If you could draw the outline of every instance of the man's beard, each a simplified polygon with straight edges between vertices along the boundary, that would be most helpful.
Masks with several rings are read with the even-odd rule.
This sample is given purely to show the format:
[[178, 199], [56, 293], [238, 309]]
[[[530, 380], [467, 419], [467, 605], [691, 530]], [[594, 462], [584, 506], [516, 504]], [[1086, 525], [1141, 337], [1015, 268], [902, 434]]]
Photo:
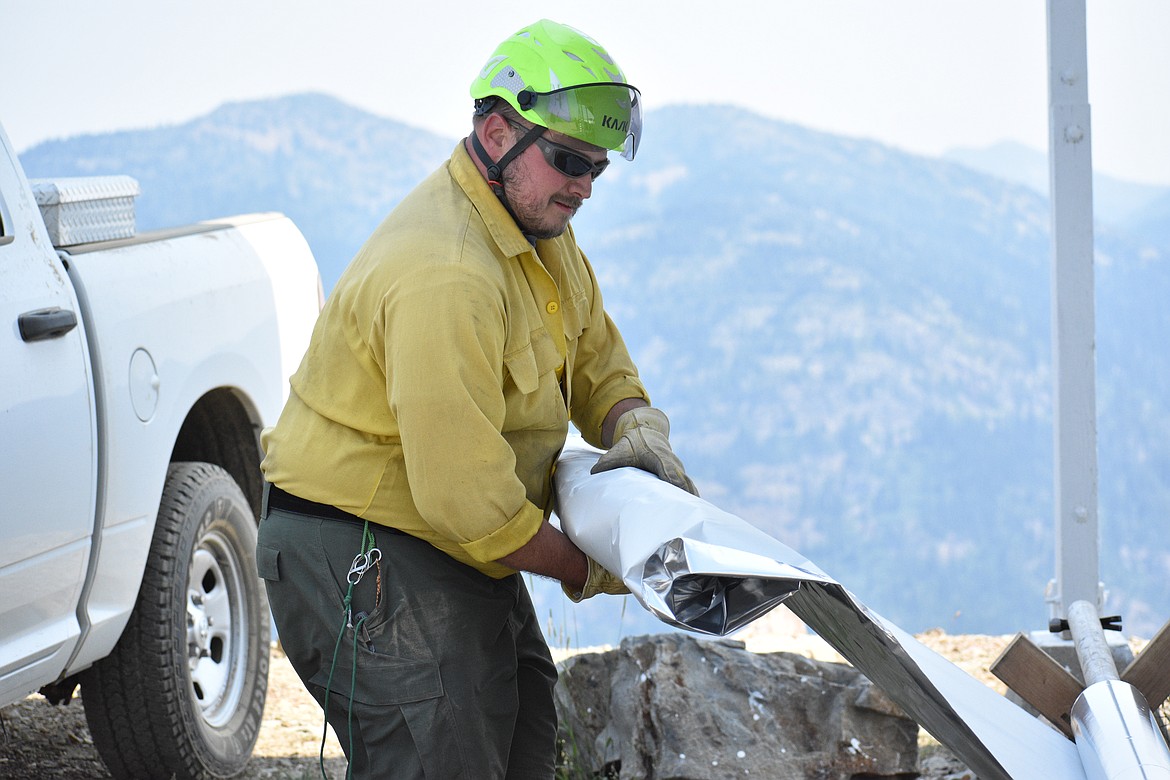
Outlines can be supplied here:
[[[566, 215], [563, 220], [559, 219], [550, 220], [546, 215], [550, 204], [548, 200], [542, 203], [522, 202], [512, 197], [510, 193], [522, 191], [523, 174], [516, 168], [508, 167], [503, 171], [502, 180], [508, 205], [518, 225], [523, 233], [536, 239], [549, 239], [558, 237], [564, 232], [572, 215]], [[565, 196], [558, 201], [573, 208], [573, 215], [583, 202], [582, 199]]]

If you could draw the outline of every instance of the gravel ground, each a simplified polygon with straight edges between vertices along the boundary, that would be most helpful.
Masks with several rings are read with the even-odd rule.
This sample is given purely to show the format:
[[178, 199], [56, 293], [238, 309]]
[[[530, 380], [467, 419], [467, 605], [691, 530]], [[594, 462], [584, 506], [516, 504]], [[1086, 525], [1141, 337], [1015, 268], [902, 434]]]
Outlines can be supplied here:
[[[75, 693], [73, 701], [63, 706], [52, 706], [38, 693], [0, 711], [0, 779], [19, 780], [109, 778], [90, 737], [80, 695]], [[274, 644], [271, 657], [268, 697], [261, 729], [253, 756], [242, 779], [309, 780], [320, 777], [319, 758], [323, 722], [320, 709], [305, 690], [278, 646]], [[344, 778], [345, 764], [339, 745], [330, 730], [325, 748], [326, 768], [330, 778]]]
[[[108, 777], [89, 736], [80, 698], [64, 706], [51, 706], [37, 693], [0, 711], [0, 777], [12, 780], [39, 780], [50, 777], [71, 780]], [[273, 646], [268, 702], [256, 748], [243, 779], [278, 778], [285, 780], [309, 780], [320, 777], [318, 753], [322, 738], [322, 712], [303, 688], [278, 646]], [[1008, 636], [950, 636], [938, 630], [917, 636], [920, 641], [1001, 693], [1004, 687], [986, 670], [1012, 638]], [[798, 653], [821, 660], [841, 661], [836, 652], [816, 636], [777, 636], [764, 633], [742, 637], [751, 650], [759, 652], [782, 651]], [[944, 748], [923, 732], [920, 737], [920, 771], [924, 780], [972, 780], [972, 775]], [[325, 745], [325, 767], [330, 778], [344, 778], [345, 765], [340, 748], [331, 731]]]

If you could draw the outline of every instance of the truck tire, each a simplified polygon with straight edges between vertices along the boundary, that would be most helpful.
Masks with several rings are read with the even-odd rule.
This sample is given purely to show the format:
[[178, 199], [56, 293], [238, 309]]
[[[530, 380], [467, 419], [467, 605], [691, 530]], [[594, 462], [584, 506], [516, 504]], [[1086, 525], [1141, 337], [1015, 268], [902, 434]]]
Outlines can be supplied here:
[[168, 471], [151, 548], [136, 605], [114, 652], [82, 674], [82, 695], [93, 742], [115, 778], [226, 778], [240, 773], [249, 759], [259, 731], [266, 696], [269, 658], [269, 615], [265, 593], [255, 567], [256, 524], [248, 503], [232, 476], [216, 465], [190, 462], [172, 464]]

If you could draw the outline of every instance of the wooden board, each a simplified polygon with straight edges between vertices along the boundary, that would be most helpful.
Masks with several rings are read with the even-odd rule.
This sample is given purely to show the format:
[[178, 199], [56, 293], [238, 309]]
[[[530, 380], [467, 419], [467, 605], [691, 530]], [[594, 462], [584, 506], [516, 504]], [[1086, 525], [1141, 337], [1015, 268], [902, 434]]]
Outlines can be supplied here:
[[1121, 674], [1121, 679], [1135, 687], [1146, 699], [1149, 706], [1155, 710], [1170, 697], [1170, 621], [1161, 629], [1146, 647]]
[[1017, 635], [990, 667], [990, 671], [1037, 711], [1067, 736], [1072, 739], [1070, 711], [1082, 689], [1080, 682], [1042, 649], [1021, 633]]

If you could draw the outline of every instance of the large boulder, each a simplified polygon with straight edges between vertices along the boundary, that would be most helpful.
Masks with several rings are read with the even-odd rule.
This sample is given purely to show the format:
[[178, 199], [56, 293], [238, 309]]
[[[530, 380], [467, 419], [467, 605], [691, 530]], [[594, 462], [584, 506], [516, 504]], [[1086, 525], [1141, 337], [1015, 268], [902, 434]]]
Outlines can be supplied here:
[[697, 639], [680, 633], [627, 638], [616, 651], [576, 655], [563, 662], [557, 689], [557, 706], [568, 776], [653, 780], [726, 780], [737, 776], [772, 780], [849, 780], [853, 778], [916, 778], [918, 725], [850, 665], [820, 662], [789, 653], [754, 654], [745, 650], [742, 641]]

